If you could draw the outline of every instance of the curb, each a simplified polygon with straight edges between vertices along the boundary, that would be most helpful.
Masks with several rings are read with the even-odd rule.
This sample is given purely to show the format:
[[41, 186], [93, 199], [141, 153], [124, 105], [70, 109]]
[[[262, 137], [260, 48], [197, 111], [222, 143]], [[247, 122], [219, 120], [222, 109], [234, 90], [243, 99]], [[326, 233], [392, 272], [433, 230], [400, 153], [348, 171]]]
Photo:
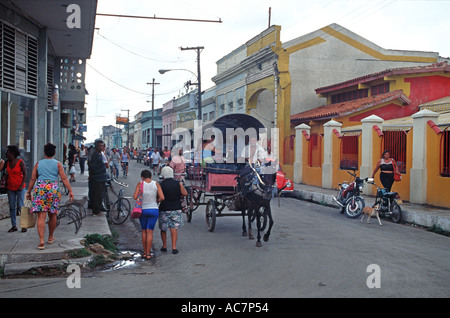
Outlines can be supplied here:
[[[400, 205], [402, 212], [402, 223], [409, 223], [418, 225], [424, 227], [428, 228], [435, 227], [440, 228], [446, 232], [450, 232], [450, 218], [445, 217], [441, 217], [438, 213], [428, 212], [420, 212], [409, 209], [403, 204]], [[318, 192], [314, 192], [305, 190], [295, 190], [295, 188], [293, 192], [284, 194], [284, 196], [294, 198], [300, 200], [308, 201], [327, 206], [338, 208], [338, 205], [334, 201], [331, 195]], [[364, 198], [365, 200], [370, 202], [372, 198]]]

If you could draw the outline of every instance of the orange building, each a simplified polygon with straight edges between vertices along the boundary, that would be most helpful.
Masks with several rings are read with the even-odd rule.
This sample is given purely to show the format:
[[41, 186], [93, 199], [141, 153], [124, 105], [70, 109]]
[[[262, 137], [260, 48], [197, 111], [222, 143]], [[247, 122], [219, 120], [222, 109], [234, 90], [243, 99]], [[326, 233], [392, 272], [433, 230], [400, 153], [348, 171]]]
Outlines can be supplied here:
[[[296, 131], [295, 146], [294, 181], [327, 188], [332, 188], [348, 177], [346, 171], [351, 168], [356, 168], [362, 177], [370, 176], [383, 150], [389, 149], [402, 174], [402, 181], [394, 185], [394, 190], [398, 192], [404, 200], [450, 207], [450, 197], [444, 193], [450, 191], [450, 140], [449, 136], [450, 90], [450, 68], [446, 62], [424, 66], [389, 69], [325, 87], [316, 89], [316, 94], [327, 99], [328, 104], [291, 116], [291, 128]], [[372, 189], [365, 189], [365, 193], [372, 193]]]

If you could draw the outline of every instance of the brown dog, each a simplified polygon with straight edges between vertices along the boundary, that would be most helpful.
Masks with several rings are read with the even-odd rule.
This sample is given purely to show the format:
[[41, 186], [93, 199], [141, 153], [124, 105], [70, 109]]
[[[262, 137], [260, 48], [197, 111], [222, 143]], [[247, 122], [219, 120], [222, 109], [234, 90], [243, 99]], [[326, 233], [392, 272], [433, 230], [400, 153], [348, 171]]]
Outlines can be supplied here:
[[367, 215], [367, 223], [370, 223], [370, 218], [375, 214], [377, 218], [380, 225], [381, 227], [382, 225], [379, 215], [379, 205], [375, 205], [374, 208], [366, 206], [363, 210], [363, 214], [361, 219], [361, 223], [362, 222], [365, 215]]

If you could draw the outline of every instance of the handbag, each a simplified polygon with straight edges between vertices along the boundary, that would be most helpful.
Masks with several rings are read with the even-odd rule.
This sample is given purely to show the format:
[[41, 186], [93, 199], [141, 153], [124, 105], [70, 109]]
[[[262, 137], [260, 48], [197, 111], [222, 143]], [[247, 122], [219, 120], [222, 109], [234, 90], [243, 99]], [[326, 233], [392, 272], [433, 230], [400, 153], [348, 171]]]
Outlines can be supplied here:
[[76, 174], [76, 171], [75, 166], [72, 166], [70, 169], [69, 174]]
[[400, 173], [394, 172], [394, 181], [397, 182], [401, 181], [402, 177]]
[[20, 223], [20, 227], [23, 228], [34, 228], [36, 223], [36, 214], [30, 212], [31, 205], [31, 201], [29, 200], [25, 200], [24, 205], [21, 209]]
[[7, 177], [8, 175], [5, 169], [3, 172], [2, 170], [2, 175], [0, 179], [0, 194], [6, 194], [7, 192]]
[[7, 161], [5, 161], [4, 166], [1, 172], [0, 185], [0, 194], [6, 194], [7, 192], [7, 178], [8, 174], [6, 169]]
[[143, 186], [143, 182], [142, 180], [140, 191], [134, 207], [131, 213], [131, 218], [139, 218], [142, 214], [142, 204]]

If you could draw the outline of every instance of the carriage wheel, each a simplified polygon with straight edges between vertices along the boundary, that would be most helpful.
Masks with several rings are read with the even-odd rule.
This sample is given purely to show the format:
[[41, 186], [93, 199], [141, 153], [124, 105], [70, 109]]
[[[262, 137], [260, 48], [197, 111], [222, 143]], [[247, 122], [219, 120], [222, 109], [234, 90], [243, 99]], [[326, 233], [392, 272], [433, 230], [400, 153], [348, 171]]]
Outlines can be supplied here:
[[190, 222], [191, 222], [192, 218], [193, 206], [193, 192], [192, 187], [188, 186], [187, 188], [186, 186], [187, 193], [186, 200], [187, 214], [186, 212], [187, 221]]
[[207, 227], [210, 232], [213, 232], [215, 227], [216, 219], [216, 205], [214, 200], [212, 199], [210, 199], [207, 204], [206, 209], [206, 221]]

